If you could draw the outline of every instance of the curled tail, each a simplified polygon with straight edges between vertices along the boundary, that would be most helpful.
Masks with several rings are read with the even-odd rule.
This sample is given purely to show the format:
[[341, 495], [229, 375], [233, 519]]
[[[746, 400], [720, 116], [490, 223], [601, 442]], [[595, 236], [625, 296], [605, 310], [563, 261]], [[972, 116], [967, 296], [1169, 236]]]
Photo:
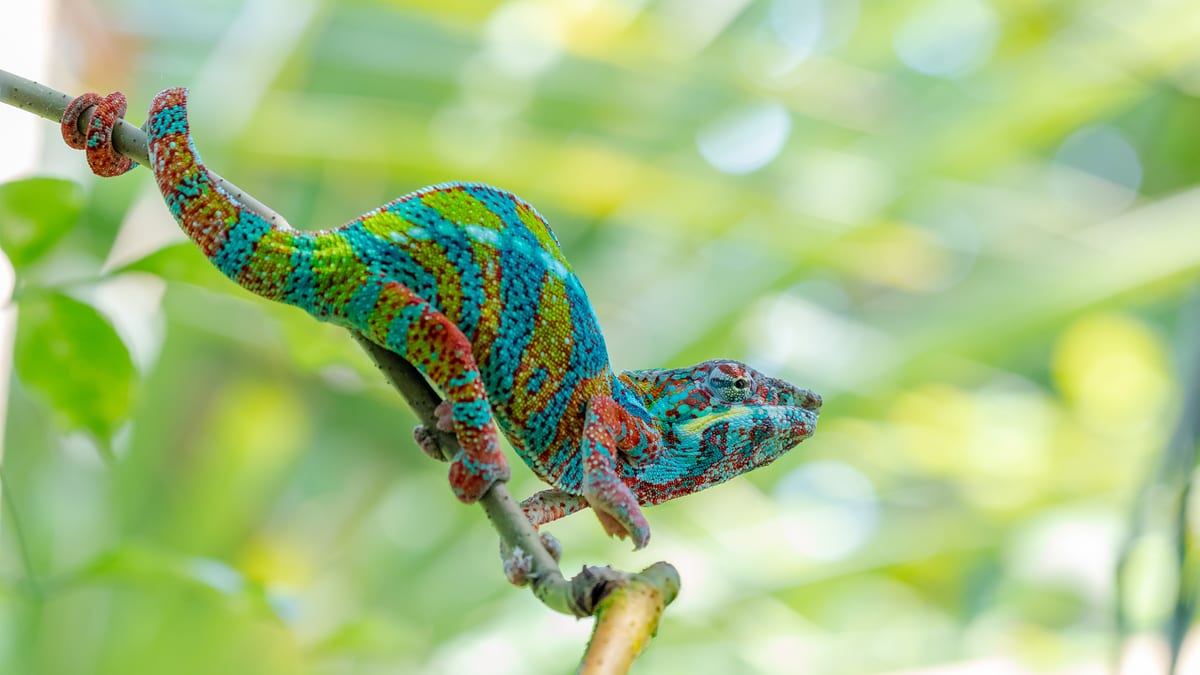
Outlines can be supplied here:
[[171, 212], [184, 231], [223, 274], [249, 290], [269, 299], [303, 305], [302, 299], [294, 297], [293, 283], [289, 280], [297, 266], [306, 264], [304, 252], [312, 250], [312, 235], [270, 223], [223, 189], [201, 160], [191, 136], [186, 113], [187, 93], [186, 88], [171, 88], [158, 93], [154, 98], [144, 127], [148, 137], [150, 165], [159, 188]]

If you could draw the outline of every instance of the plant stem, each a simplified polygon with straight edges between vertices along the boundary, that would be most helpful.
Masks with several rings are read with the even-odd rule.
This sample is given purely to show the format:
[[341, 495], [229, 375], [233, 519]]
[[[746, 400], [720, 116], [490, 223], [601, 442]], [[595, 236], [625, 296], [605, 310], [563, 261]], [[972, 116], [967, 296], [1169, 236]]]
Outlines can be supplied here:
[[5, 507], [9, 515], [17, 545], [20, 552], [28, 586], [33, 596], [39, 600], [42, 596], [42, 590], [33, 563], [28, 543], [20, 517], [4, 467], [0, 464], [0, 487]]
[[[5, 103], [52, 121], [58, 122], [72, 99], [69, 95], [0, 69], [0, 103]], [[122, 118], [113, 130], [113, 145], [118, 152], [133, 159], [141, 166], [149, 166], [148, 146], [145, 132]], [[227, 180], [212, 172], [216, 184], [259, 215], [275, 225], [286, 226], [286, 220], [256, 199]], [[84, 132], [91, 117], [90, 108], [79, 117], [78, 124], [80, 131]]]

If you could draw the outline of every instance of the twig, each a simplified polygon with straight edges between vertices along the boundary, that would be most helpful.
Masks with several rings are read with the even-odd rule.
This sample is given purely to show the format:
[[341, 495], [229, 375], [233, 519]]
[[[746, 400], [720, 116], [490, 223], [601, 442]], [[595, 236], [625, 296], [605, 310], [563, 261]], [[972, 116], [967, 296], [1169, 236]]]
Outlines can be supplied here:
[[659, 618], [666, 605], [673, 601], [679, 591], [679, 580], [675, 569], [666, 563], [657, 563], [639, 574], [629, 578], [623, 586], [613, 591], [599, 603], [596, 612], [596, 623], [579, 671], [579, 675], [618, 675], [627, 672], [633, 662], [656, 632]]
[[[72, 97], [64, 93], [0, 69], [0, 101], [52, 121], [60, 121], [64, 112]], [[113, 133], [113, 145], [117, 151], [144, 166], [149, 164], [147, 139], [143, 131], [122, 118], [115, 127]], [[288, 227], [286, 220], [250, 195], [214, 172], [213, 176], [220, 187], [272, 224]], [[91, 109], [87, 109], [79, 118], [77, 123], [81, 132], [85, 132], [91, 116]]]
[[28, 540], [25, 534], [20, 515], [16, 508], [15, 500], [3, 466], [0, 466], [0, 491], [11, 521], [18, 549], [19, 549], [28, 587], [34, 598], [41, 599], [42, 595], [42, 589], [33, 563]]
[[1143, 483], [1131, 511], [1128, 532], [1119, 550], [1116, 574], [1115, 615], [1117, 635], [1124, 640], [1142, 626], [1134, 626], [1126, 600], [1129, 596], [1128, 585], [1144, 582], [1140, 579], [1131, 579], [1129, 563], [1136, 544], [1151, 530], [1163, 531], [1173, 544], [1178, 582], [1170, 615], [1159, 628], [1167, 643], [1169, 658], [1168, 672], [1176, 672], [1183, 645], [1196, 610], [1200, 583], [1195, 574], [1200, 563], [1196, 560], [1190, 533], [1193, 526], [1189, 512], [1195, 470], [1200, 461], [1197, 440], [1200, 436], [1200, 352], [1195, 351], [1200, 337], [1200, 289], [1193, 289], [1187, 303], [1181, 308], [1178, 345], [1181, 377], [1184, 387], [1180, 415], [1171, 438], [1162, 450], [1158, 466]]

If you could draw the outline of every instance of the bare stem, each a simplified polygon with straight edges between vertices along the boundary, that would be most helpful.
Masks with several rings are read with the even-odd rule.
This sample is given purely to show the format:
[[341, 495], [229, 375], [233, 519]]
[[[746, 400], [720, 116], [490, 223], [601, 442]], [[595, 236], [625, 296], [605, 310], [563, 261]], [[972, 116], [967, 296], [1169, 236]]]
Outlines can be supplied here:
[[[1174, 546], [1173, 574], [1177, 580], [1171, 613], [1158, 627], [1169, 649], [1168, 673], [1176, 673], [1185, 641], [1192, 626], [1197, 606], [1200, 602], [1200, 586], [1196, 573], [1200, 566], [1194, 543], [1195, 525], [1191, 510], [1196, 470], [1200, 463], [1200, 353], [1196, 349], [1200, 335], [1200, 289], [1193, 289], [1188, 302], [1181, 308], [1178, 347], [1181, 366], [1180, 379], [1184, 384], [1180, 414], [1169, 442], [1162, 448], [1158, 465], [1144, 481], [1131, 510], [1127, 534], [1119, 550], [1116, 573], [1115, 618], [1119, 647], [1127, 645], [1131, 636], [1147, 629], [1128, 602], [1131, 588], [1148, 583], [1146, 571], [1136, 577], [1131, 562], [1136, 546], [1152, 533], [1166, 535]], [[1157, 567], [1152, 574], [1162, 575], [1166, 570]]]
[[[64, 111], [73, 98], [67, 94], [0, 69], [0, 103], [5, 103], [52, 121], [60, 122]], [[144, 167], [149, 165], [148, 147], [145, 132], [122, 118], [115, 127], [113, 133], [113, 145], [118, 152], [134, 160]], [[219, 186], [259, 215], [275, 225], [287, 226], [286, 220], [250, 195], [214, 172], [213, 176]], [[78, 119], [79, 130], [84, 133], [91, 116], [91, 109], [87, 109]]]
[[41, 586], [32, 559], [29, 542], [25, 533], [20, 515], [16, 508], [15, 498], [12, 494], [4, 469], [0, 465], [0, 493], [6, 506], [11, 522], [24, 569], [28, 586], [35, 598], [40, 598], [42, 594]]
[[642, 572], [626, 579], [624, 583], [610, 592], [598, 605], [595, 613], [596, 619], [593, 632], [579, 670], [580, 675], [619, 675], [627, 672], [634, 660], [657, 631], [658, 621], [664, 608], [678, 595], [680, 584], [675, 569], [666, 563], [656, 563]]

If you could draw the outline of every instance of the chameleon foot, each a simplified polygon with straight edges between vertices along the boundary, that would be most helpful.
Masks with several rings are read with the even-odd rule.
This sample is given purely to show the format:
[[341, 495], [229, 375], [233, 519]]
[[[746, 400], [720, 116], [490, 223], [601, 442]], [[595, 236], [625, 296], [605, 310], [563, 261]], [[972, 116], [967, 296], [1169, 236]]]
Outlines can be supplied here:
[[439, 445], [435, 439], [433, 432], [423, 425], [418, 425], [413, 430], [414, 439], [421, 450], [428, 456], [439, 461], [446, 461]]
[[[484, 448], [468, 453], [465, 449], [459, 453], [451, 464], [449, 472], [449, 480], [456, 497], [464, 503], [474, 503], [497, 481], [507, 481], [511, 473], [494, 431], [480, 440]], [[471, 442], [460, 437], [460, 445], [467, 447]]]
[[636, 551], [643, 548], [649, 543], [650, 529], [636, 498], [626, 485], [614, 475], [597, 472], [585, 477], [584, 496], [597, 515], [607, 534], [623, 539], [627, 536], [631, 538]]
[[[526, 585], [533, 580], [532, 569], [532, 557], [520, 547], [513, 549], [501, 542], [500, 550], [504, 573], [509, 582], [516, 586], [521, 587]], [[556, 562], [561, 561], [562, 549], [561, 543], [547, 532], [538, 532], [542, 545]]]
[[446, 432], [454, 432], [453, 403], [448, 398], [440, 402], [436, 407], [434, 411], [437, 420], [436, 425], [438, 430]]

